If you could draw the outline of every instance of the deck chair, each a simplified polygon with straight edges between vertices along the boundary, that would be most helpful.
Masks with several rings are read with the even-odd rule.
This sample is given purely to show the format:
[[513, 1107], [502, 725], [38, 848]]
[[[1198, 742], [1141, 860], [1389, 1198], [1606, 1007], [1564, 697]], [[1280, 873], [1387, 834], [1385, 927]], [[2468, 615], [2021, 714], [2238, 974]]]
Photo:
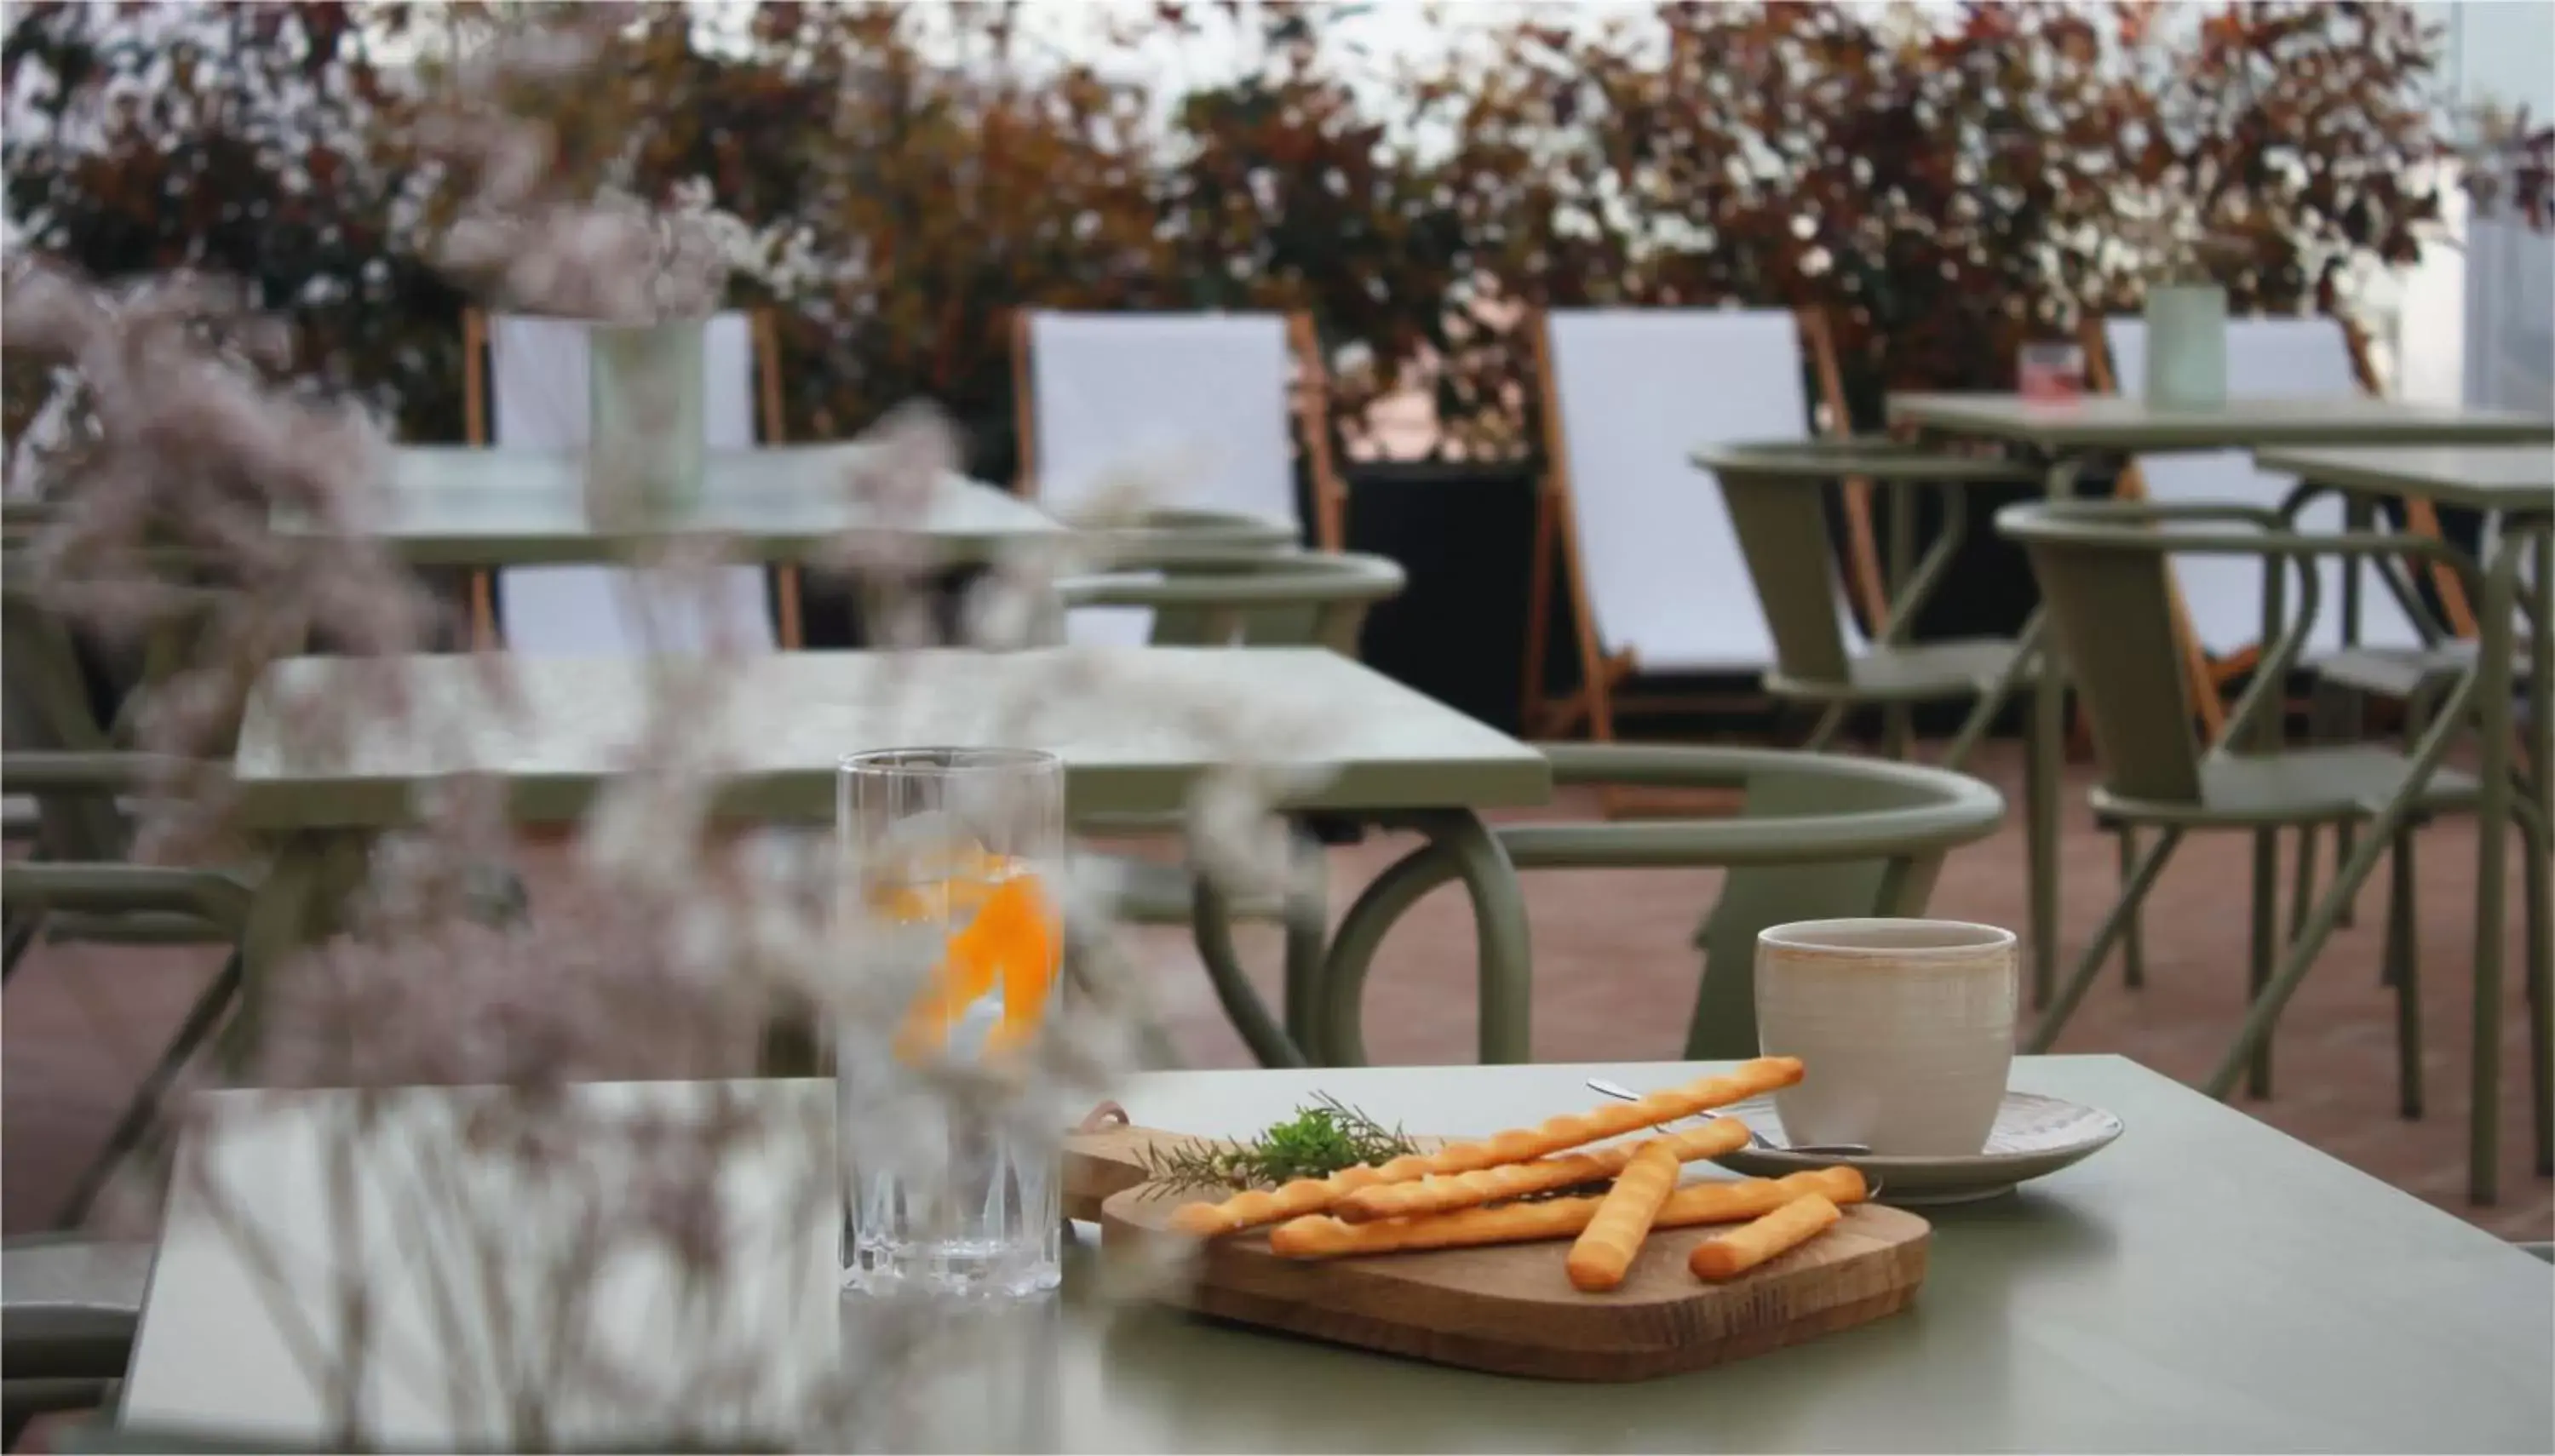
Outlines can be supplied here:
[[[1832, 422], [1848, 419], [1823, 315], [1770, 309], [1553, 309], [1527, 321], [1538, 368], [1547, 473], [1539, 496], [1525, 660], [1524, 731], [1541, 737], [1566, 733], [1585, 717], [1597, 742], [1615, 740], [1619, 715], [1693, 705], [1657, 696], [1637, 699], [1617, 690], [1638, 672], [1759, 672], [1775, 662], [1775, 642], [1754, 591], [1737, 534], [1719, 494], [1688, 463], [1695, 452], [1738, 442], [1807, 439], [1812, 425], [1804, 363], [1818, 367], [1822, 404]], [[1850, 648], [1862, 650], [1864, 628], [1886, 616], [1864, 482], [1849, 481], [1847, 503], [1851, 589], [1864, 619], [1847, 614]], [[1583, 667], [1583, 686], [1568, 699], [1547, 700], [1544, 681], [1556, 561]]]
[[[1063, 518], [1091, 506], [1114, 472], [1130, 468], [1168, 468], [1179, 473], [1167, 507], [1283, 523], [1328, 550], [1339, 550], [1345, 539], [1346, 496], [1331, 457], [1326, 379], [1310, 318], [1303, 314], [1092, 313], [1026, 309], [1015, 313], [1014, 363], [1020, 448], [1020, 490]], [[1146, 642], [1154, 631], [1151, 611], [1133, 606], [1085, 606], [1067, 614], [1066, 637], [1073, 642], [1124, 645]], [[1311, 483], [1312, 529], [1308, 534], [1298, 506], [1293, 462], [1299, 438]]]
[[[589, 348], [585, 324], [566, 320], [472, 312], [465, 315], [465, 429], [470, 444], [579, 450], [587, 444]], [[473, 634], [483, 647], [501, 638], [514, 651], [550, 657], [629, 653], [638, 640], [619, 568], [581, 564], [502, 568], [494, 593], [486, 571], [472, 573]], [[705, 431], [711, 450], [746, 449], [757, 443], [758, 415], [763, 442], [778, 443], [783, 434], [776, 334], [766, 313], [727, 312], [712, 317], [707, 332]], [[798, 568], [784, 564], [773, 572], [773, 602], [768, 602], [763, 568], [728, 567], [707, 610], [677, 614], [670, 629], [678, 644], [709, 640], [713, 623], [728, 637], [759, 649], [801, 645]]]
[[29, 1421], [38, 1414], [111, 1406], [128, 1364], [156, 1248], [146, 1242], [112, 1242], [56, 1234], [12, 1238], [0, 1247], [0, 1449], [15, 1449]]

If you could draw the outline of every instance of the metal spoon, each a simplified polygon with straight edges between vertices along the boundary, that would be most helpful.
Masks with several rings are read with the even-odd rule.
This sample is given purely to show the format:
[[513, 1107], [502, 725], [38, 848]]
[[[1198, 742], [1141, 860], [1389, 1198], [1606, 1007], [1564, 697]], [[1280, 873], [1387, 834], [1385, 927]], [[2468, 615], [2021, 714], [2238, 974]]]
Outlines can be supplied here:
[[[1872, 1151], [1869, 1146], [1858, 1144], [1813, 1144], [1788, 1146], [1774, 1143], [1750, 1128], [1751, 1143], [1760, 1150], [1811, 1155], [1852, 1156], [1869, 1155]], [[1617, 1083], [1601, 1078], [1590, 1078], [1585, 1085], [1601, 1094], [1627, 1101], [1640, 1101], [1642, 1096]], [[1698, 1115], [1706, 1120], [1717, 1114], [1706, 1112]]]

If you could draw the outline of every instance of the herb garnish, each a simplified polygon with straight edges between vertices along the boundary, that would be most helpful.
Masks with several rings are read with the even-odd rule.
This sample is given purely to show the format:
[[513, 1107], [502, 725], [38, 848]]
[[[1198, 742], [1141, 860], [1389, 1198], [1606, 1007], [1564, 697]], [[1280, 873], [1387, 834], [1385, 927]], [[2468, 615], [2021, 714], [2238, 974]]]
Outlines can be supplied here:
[[1298, 1107], [1295, 1118], [1273, 1126], [1257, 1138], [1238, 1145], [1200, 1141], [1158, 1147], [1146, 1153], [1147, 1181], [1174, 1188], [1243, 1188], [1273, 1186], [1296, 1179], [1327, 1177], [1362, 1163], [1377, 1165], [1421, 1151], [1398, 1126], [1391, 1128], [1326, 1094], [1317, 1094], [1314, 1105]]

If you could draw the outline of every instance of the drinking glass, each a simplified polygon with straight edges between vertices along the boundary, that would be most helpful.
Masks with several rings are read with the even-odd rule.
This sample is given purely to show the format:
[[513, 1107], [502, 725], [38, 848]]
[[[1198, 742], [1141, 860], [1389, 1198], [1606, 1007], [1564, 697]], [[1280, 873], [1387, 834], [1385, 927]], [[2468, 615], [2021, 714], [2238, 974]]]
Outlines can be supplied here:
[[2081, 345], [2067, 342], [2033, 342], [2022, 345], [2018, 361], [2018, 391], [2025, 399], [2052, 402], [2073, 400], [2081, 396], [2084, 386], [2085, 363]]
[[[1033, 1106], [1034, 1080], [993, 1077], [961, 1097], [913, 1073], [937, 1061], [995, 1070], [1032, 1047], [1061, 998], [1062, 928], [1055, 901], [1065, 844], [1062, 764], [1052, 755], [1032, 750], [922, 748], [858, 754], [841, 760], [838, 777], [838, 828], [848, 939], [866, 974], [901, 977], [912, 989], [893, 1038], [900, 1073], [844, 1062], [836, 1071], [845, 1182], [844, 1278], [851, 1286], [1020, 1295], [1055, 1286], [1061, 1278], [1060, 1154], [1064, 1117], [1058, 1108]], [[876, 1033], [837, 1043], [877, 1045]]]

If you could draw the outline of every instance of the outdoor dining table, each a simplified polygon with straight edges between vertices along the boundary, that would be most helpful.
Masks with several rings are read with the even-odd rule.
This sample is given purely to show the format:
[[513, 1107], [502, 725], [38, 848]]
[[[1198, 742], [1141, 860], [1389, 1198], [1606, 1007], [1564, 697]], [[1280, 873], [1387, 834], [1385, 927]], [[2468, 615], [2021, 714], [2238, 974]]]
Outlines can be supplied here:
[[[1055, 540], [1075, 527], [1005, 487], [954, 474], [940, 475], [917, 517], [885, 523], [854, 501], [845, 486], [873, 445], [855, 441], [712, 451], [695, 501], [647, 522], [644, 535], [714, 534], [746, 559], [773, 564], [804, 560], [856, 530], [885, 525], [927, 538], [944, 566], [989, 565], [1013, 547]], [[587, 499], [587, 452], [497, 447], [402, 446], [390, 451], [387, 472], [370, 493], [362, 531], [413, 566], [487, 569], [516, 566], [611, 563], [623, 559], [643, 535], [640, 528], [598, 520]], [[1191, 556], [1213, 559], [1294, 544], [1291, 526], [1240, 517], [1157, 512], [1158, 528], [1129, 527], [1107, 531], [1110, 560], [1134, 564], [1176, 564]], [[287, 535], [311, 531], [307, 517], [280, 508], [273, 524]]]
[[[1478, 814], [1484, 808], [1540, 804], [1551, 796], [1552, 767], [1538, 751], [1327, 649], [1079, 648], [1020, 651], [813, 652], [746, 656], [715, 686], [726, 765], [715, 810], [737, 823], [829, 823], [835, 810], [837, 763], [850, 752], [899, 747], [1040, 746], [1063, 758], [1068, 814], [1084, 822], [1178, 813], [1198, 777], [1229, 762], [1235, 749], [1184, 725], [1191, 710], [1213, 709], [1276, 749], [1275, 771], [1309, 773], [1279, 807], [1419, 832], [1424, 855], [1448, 855], [1473, 899], [1481, 954], [1481, 1056], [1486, 1062], [1528, 1059], [1528, 957], [1524, 905], [1515, 870]], [[512, 659], [504, 707], [468, 656], [294, 658], [275, 665], [250, 695], [233, 770], [238, 811], [270, 860], [243, 937], [242, 1039], [252, 1033], [263, 988], [281, 960], [334, 930], [375, 836], [411, 820], [419, 790], [465, 772], [501, 780], [517, 824], [575, 822], [628, 761], [649, 712], [651, 665], [637, 659]], [[394, 686], [415, 713], [339, 745], [289, 732], [297, 704], [380, 692]], [[1276, 1059], [1300, 1064], [1320, 1003], [1320, 945], [1288, 961], [1287, 1034], [1254, 1037]], [[1222, 940], [1198, 936], [1228, 1013], [1267, 1031], [1270, 1022]]]
[[[2360, 396], [2321, 398], [2236, 398], [2215, 409], [2174, 408], [2115, 394], [2046, 401], [2013, 393], [1908, 393], [1887, 396], [1888, 424], [1934, 439], [1994, 442], [2016, 451], [2037, 468], [2050, 499], [2073, 498], [2084, 475], [2100, 463], [2144, 454], [2192, 453], [2293, 446], [2534, 443], [2555, 439], [2555, 417], [2424, 405]], [[2049, 643], [2034, 696], [2035, 731], [2054, 740], [2065, 728], [2065, 665]], [[2057, 933], [2059, 892], [2054, 875], [2036, 877], [2030, 891], [2033, 937]], [[2042, 795], [2034, 832], [2055, 843], [2058, 794]], [[2021, 640], [2038, 642], [2045, 634], [2037, 609], [2022, 631]], [[2356, 603], [2357, 571], [2346, 576], [2346, 602]]]
[[[1910, 1308], [1880, 1321], [1705, 1371], [1628, 1384], [1566, 1384], [1475, 1374], [1107, 1301], [1088, 1248], [1074, 1251], [1060, 1295], [1022, 1307], [1045, 1340], [1041, 1359], [947, 1381], [972, 1406], [966, 1448], [1085, 1451], [2203, 1451], [2543, 1452], [2555, 1445], [2555, 1272], [2489, 1234], [2172, 1081], [2117, 1056], [2019, 1058], [2011, 1086], [2104, 1108], [2127, 1125], [2121, 1141], [2090, 1159], [1992, 1201], [1932, 1209], [1927, 1274]], [[304, 1280], [313, 1307], [278, 1309], [220, 1223], [182, 1187], [170, 1209], [115, 1431], [97, 1432], [89, 1449], [182, 1450], [185, 1431], [324, 1439], [320, 1397], [283, 1329], [290, 1315], [324, 1321], [324, 1279]], [[1117, 1095], [1138, 1125], [1208, 1135], [1243, 1136], [1324, 1093], [1414, 1131], [1477, 1137], [1587, 1104], [1592, 1073], [1641, 1089], [1686, 1081], [1705, 1067], [1656, 1064], [1160, 1072], [1132, 1077]], [[314, 1240], [325, 1225], [310, 1127], [351, 1095], [310, 1091], [210, 1123], [196, 1146], [263, 1227]], [[430, 1363], [381, 1390], [382, 1434], [426, 1448], [454, 1437]], [[385, 1331], [422, 1321], [415, 1263], [384, 1239], [362, 1254]], [[785, 1256], [766, 1245], [733, 1267], [739, 1279], [826, 1278], [840, 1232], [830, 1218]], [[840, 1358], [843, 1315], [811, 1318], [780, 1357], [824, 1369]], [[829, 1082], [752, 1083], [754, 1098], [814, 1099], [829, 1116]], [[686, 1098], [698, 1083], [592, 1087], [580, 1096]], [[1005, 1402], [1016, 1433], [1003, 1443], [983, 1428], [988, 1403]], [[680, 1339], [660, 1298], [646, 1346]], [[592, 1432], [609, 1449], [640, 1449], [647, 1432]]]
[[[413, 565], [479, 567], [602, 563], [621, 559], [638, 533], [597, 521], [587, 502], [586, 451], [453, 446], [403, 446], [390, 451], [388, 473], [370, 497], [376, 510], [363, 529]], [[750, 559], [769, 562], [800, 560], [849, 531], [874, 523], [850, 498], [844, 486], [872, 446], [856, 442], [763, 447], [709, 453], [696, 501], [654, 525], [654, 529], [718, 533]], [[936, 481], [921, 517], [898, 525], [928, 535], [952, 564], [988, 562], [1008, 546], [1064, 529], [1036, 506], [995, 486], [951, 474]], [[304, 520], [279, 512], [276, 529], [287, 534], [310, 529]]]
[[[2477, 917], [2474, 947], [2470, 1195], [2480, 1205], [2495, 1196], [2506, 839], [2515, 804], [2534, 819], [2524, 873], [2542, 879], [2551, 873], [2544, 845], [2555, 818], [2555, 715], [2546, 711], [2545, 687], [2555, 680], [2555, 443], [2534, 444], [2262, 449], [2254, 457], [2261, 470], [2299, 477], [2291, 508], [2319, 489], [2343, 492], [2363, 521], [2378, 497], [2412, 498], [2477, 512], [2485, 519], [2485, 561], [2466, 560], [2482, 581], [2474, 659], [2463, 674], [2479, 745]], [[2531, 922], [2525, 951], [2532, 1038], [2546, 1038], [2555, 1009], [2555, 926]], [[2525, 645], [2531, 662], [2528, 775], [2514, 781], [2511, 758], [2514, 660], [2522, 649], [2512, 632], [2522, 608], [2534, 622]], [[2414, 764], [2384, 812], [2417, 800], [2467, 714], [2444, 713], [2414, 753]], [[2372, 866], [2386, 836], [2372, 833], [2355, 859]], [[2337, 894], [2357, 882], [2349, 862], [2337, 874]], [[2555, 1087], [2533, 1086], [2537, 1100], [2555, 1099]], [[2550, 1151], [2538, 1149], [2542, 1173]]]

